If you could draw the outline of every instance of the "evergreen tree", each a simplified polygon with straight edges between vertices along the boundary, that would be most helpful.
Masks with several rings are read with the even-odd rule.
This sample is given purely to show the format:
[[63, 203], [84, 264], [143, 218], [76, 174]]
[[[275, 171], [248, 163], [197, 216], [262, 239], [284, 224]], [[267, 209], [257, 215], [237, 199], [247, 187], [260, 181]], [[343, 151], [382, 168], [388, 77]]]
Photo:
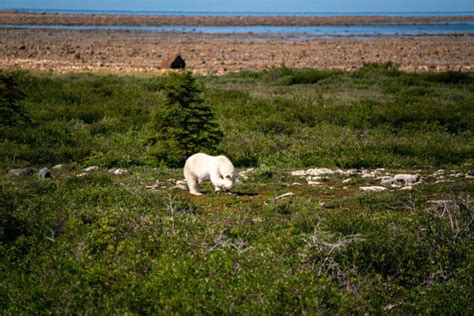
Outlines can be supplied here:
[[24, 108], [18, 102], [25, 98], [25, 95], [18, 89], [17, 84], [13, 77], [0, 72], [0, 127], [13, 126], [27, 123], [31, 122], [30, 121]]
[[154, 112], [150, 126], [152, 136], [148, 139], [151, 146], [149, 152], [151, 156], [156, 162], [165, 164], [172, 167], [178, 167], [183, 165], [185, 160], [191, 155], [198, 152], [212, 153], [220, 142], [223, 136], [216, 121], [211, 108], [203, 103], [201, 87], [189, 71], [180, 73], [172, 73], [164, 80], [163, 91], [165, 97], [164, 104], [158, 110]]

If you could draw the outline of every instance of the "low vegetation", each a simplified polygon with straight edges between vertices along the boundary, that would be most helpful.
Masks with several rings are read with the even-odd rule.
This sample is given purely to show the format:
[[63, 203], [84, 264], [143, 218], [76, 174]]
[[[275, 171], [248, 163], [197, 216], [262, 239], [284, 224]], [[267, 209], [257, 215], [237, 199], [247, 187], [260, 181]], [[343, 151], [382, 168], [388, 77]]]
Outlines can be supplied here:
[[[181, 169], [164, 167], [158, 160], [149, 159], [150, 127], [156, 114], [166, 104], [165, 79], [78, 74], [60, 75], [2, 71], [2, 113], [17, 113], [13, 122], [2, 116], [0, 134], [0, 309], [8, 314], [52, 313], [57, 314], [95, 313], [298, 314], [367, 313], [424, 314], [474, 314], [473, 180], [464, 177], [473, 167], [474, 73], [403, 73], [391, 65], [368, 65], [353, 73], [312, 69], [296, 70], [283, 67], [255, 73], [243, 72], [222, 77], [196, 78], [202, 84], [204, 104], [212, 110], [223, 135], [216, 151], [227, 155], [240, 170], [255, 168], [231, 195], [214, 193], [209, 182], [204, 185], [205, 196], [195, 197], [176, 187], [174, 182], [183, 178]], [[384, 169], [390, 173], [418, 172], [424, 181], [409, 190], [392, 189], [378, 193], [362, 193], [358, 186], [381, 183], [375, 178], [352, 177], [348, 183], [340, 173], [322, 178], [320, 186], [309, 186], [304, 179], [289, 175], [290, 170], [311, 167]], [[76, 163], [75, 167], [51, 170], [54, 178], [47, 180], [34, 176], [9, 177], [10, 168], [53, 166], [58, 163]], [[107, 168], [128, 168], [132, 173], [118, 176], [107, 172]], [[81, 176], [83, 166], [98, 165], [101, 170]], [[445, 169], [443, 182], [432, 176], [437, 169]], [[275, 199], [290, 190], [296, 198]]]

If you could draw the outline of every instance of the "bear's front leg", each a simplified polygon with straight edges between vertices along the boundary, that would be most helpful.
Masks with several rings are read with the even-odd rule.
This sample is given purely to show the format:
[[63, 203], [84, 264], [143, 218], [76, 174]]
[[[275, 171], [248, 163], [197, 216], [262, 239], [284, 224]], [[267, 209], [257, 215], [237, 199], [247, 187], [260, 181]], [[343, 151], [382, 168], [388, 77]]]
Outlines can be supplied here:
[[203, 195], [199, 190], [199, 182], [197, 178], [193, 174], [186, 170], [185, 169], [184, 174], [185, 178], [187, 182], [190, 193], [198, 196]]

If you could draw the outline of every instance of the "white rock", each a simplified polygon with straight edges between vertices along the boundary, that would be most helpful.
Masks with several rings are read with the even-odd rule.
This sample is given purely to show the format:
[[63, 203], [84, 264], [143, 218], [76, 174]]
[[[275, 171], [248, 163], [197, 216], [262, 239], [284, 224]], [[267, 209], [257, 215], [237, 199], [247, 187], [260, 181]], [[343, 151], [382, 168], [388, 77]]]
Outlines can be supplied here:
[[308, 185], [312, 186], [316, 186], [321, 185], [321, 182], [317, 181], [308, 180], [307, 183]]
[[84, 168], [83, 171], [87, 173], [94, 172], [99, 170], [99, 167], [97, 166], [89, 166], [91, 167]]
[[356, 169], [349, 169], [347, 170], [346, 170], [345, 174], [348, 175], [356, 175], [360, 172]]
[[276, 197], [275, 199], [277, 200], [287, 198], [293, 198], [297, 196], [293, 193], [291, 192], [287, 192], [289, 193], [286, 193]]
[[335, 174], [336, 172], [330, 169], [326, 168], [312, 168], [314, 169], [310, 169], [306, 170], [306, 174], [309, 175], [315, 176], [331, 174]]
[[302, 184], [298, 182], [293, 182], [293, 183], [289, 185], [293, 186], [297, 186]]
[[186, 190], [188, 189], [186, 180], [179, 180], [175, 182], [177, 183], [176, 184], [174, 188], [183, 189], [181, 190]]
[[71, 162], [73, 163], [68, 163], [58, 164], [52, 167], [52, 169], [57, 170], [65, 169], [70, 170], [75, 169], [77, 165], [75, 162]]
[[444, 169], [440, 169], [438, 170], [432, 174], [436, 177], [442, 175], [446, 172], [445, 171]]
[[405, 190], [410, 191], [414, 188], [410, 185], [403, 187], [400, 188], [400, 190]]
[[374, 171], [362, 170], [362, 174], [361, 177], [364, 178], [375, 178], [377, 175], [378, 174]]
[[455, 181], [453, 180], [446, 180], [442, 179], [444, 180], [439, 180], [435, 181], [435, 184], [444, 183], [450, 183]]
[[249, 169], [242, 171], [238, 173], [238, 176], [244, 180], [247, 180], [248, 178], [248, 173], [249, 173], [255, 169], [253, 168], [249, 168]]
[[387, 188], [380, 186], [366, 186], [364, 187], [360, 187], [359, 189], [365, 192], [379, 192], [386, 191], [387, 189]]
[[295, 170], [297, 171], [292, 171], [291, 170], [290, 175], [295, 176], [304, 176], [306, 175], [306, 171], [304, 170]]
[[341, 182], [344, 184], [350, 183], [352, 180], [352, 178], [349, 178], [344, 180]]
[[129, 170], [120, 168], [116, 168], [118, 169], [112, 169], [108, 170], [108, 172], [116, 175], [120, 175], [129, 174], [130, 172]]
[[150, 185], [145, 185], [145, 188], [152, 190], [154, 190], [158, 189], [159, 185], [157, 182], [156, 184]]

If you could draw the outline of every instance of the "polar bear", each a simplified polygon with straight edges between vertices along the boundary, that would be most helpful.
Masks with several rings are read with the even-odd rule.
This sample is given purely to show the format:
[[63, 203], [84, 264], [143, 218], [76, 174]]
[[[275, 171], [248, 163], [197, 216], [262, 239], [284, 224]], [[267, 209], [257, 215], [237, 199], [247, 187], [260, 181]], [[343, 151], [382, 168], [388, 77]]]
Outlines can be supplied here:
[[205, 180], [210, 179], [215, 188], [215, 191], [221, 192], [222, 191], [229, 191], [233, 185], [237, 180], [237, 175], [231, 161], [226, 157], [222, 155], [220, 156], [213, 156], [202, 153], [198, 153], [189, 157], [186, 161], [183, 172], [189, 188], [190, 193], [196, 195], [203, 195], [199, 190], [199, 184]]

